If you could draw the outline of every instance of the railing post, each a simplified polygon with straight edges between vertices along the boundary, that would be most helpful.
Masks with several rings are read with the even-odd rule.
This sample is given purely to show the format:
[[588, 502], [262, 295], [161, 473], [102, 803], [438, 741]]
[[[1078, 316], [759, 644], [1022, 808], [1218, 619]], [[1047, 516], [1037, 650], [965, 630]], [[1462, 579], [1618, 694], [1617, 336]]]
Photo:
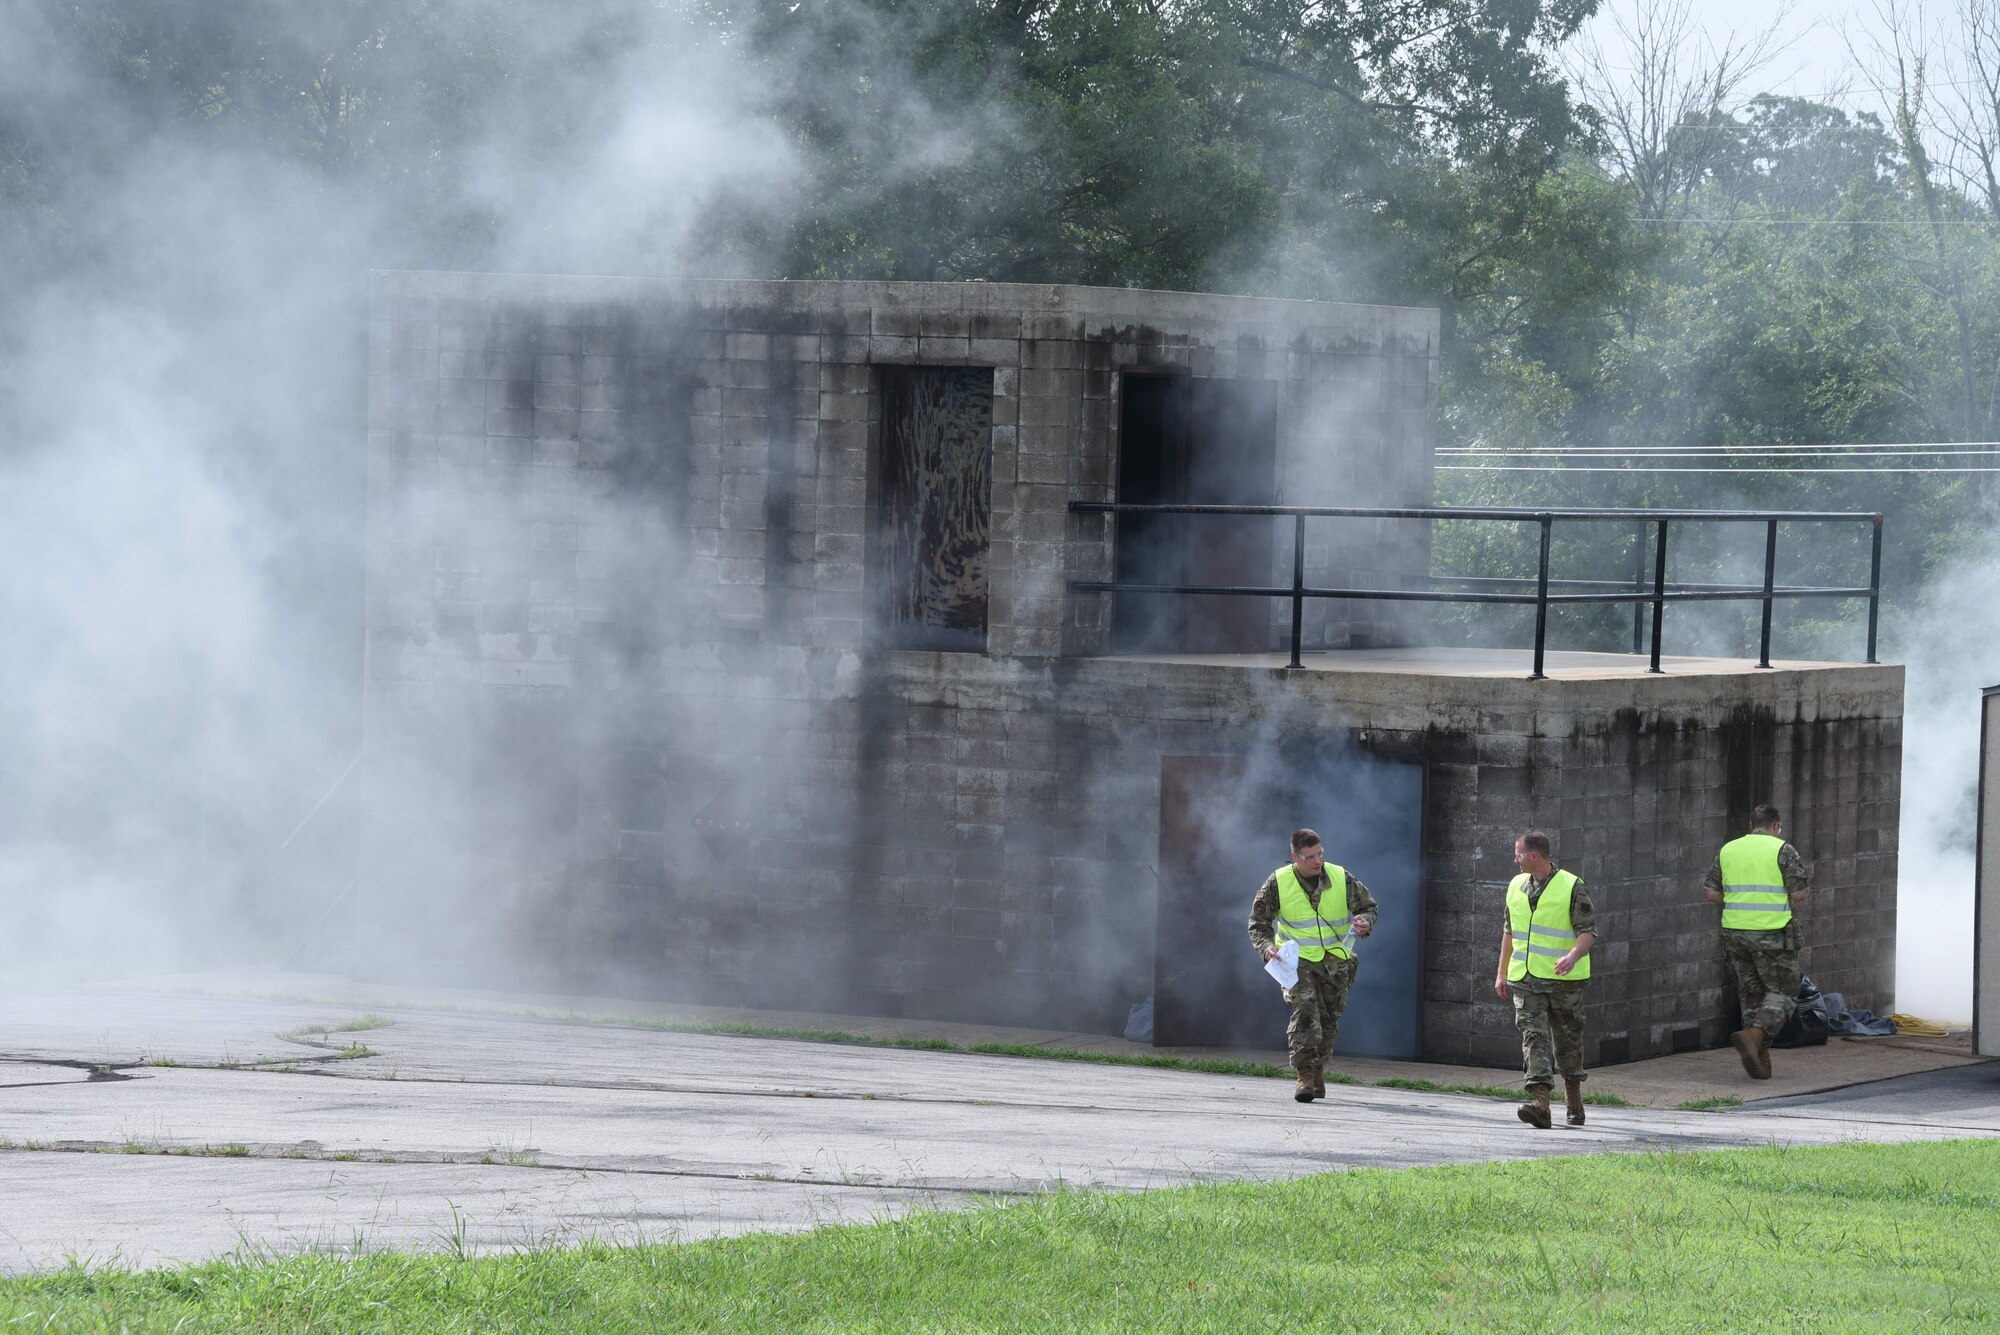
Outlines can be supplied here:
[[1651, 648], [1649, 673], [1661, 674], [1661, 647], [1667, 567], [1668, 521], [1662, 519], [1657, 521], [1654, 575], [1654, 588]]
[[[1634, 595], [1642, 594], [1644, 576], [1646, 525], [1642, 521], [1635, 530]], [[1644, 604], [1635, 598], [1633, 605], [1632, 648], [1631, 652], [1635, 656], [1640, 653], [1643, 645]]]
[[1872, 544], [1866, 663], [1873, 664], [1878, 663], [1877, 640], [1883, 533], [1883, 515], [1877, 512], [1872, 519]]
[[1301, 652], [1303, 608], [1305, 514], [1294, 515], [1294, 541], [1293, 584], [1291, 606], [1290, 659], [1288, 667], [1294, 669], [1302, 668]]
[[1552, 536], [1553, 516], [1545, 513], [1539, 516], [1540, 532], [1540, 547], [1534, 656], [1531, 680], [1544, 678], [1546, 628], [1548, 611], [1548, 590]]
[[1767, 524], [1761, 623], [1759, 668], [1770, 669], [1770, 647], [1773, 613], [1773, 598], [1778, 530], [1778, 520], [1770, 519]]

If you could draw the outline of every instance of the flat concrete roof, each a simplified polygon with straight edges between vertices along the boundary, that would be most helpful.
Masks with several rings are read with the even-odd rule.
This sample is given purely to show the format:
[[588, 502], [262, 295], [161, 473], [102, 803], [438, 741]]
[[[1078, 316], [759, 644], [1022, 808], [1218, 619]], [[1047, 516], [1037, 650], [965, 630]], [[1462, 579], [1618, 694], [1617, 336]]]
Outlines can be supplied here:
[[1274, 338], [1318, 333], [1343, 338], [1364, 332], [1377, 337], [1415, 339], [1423, 348], [1434, 349], [1441, 319], [1438, 309], [1171, 290], [1026, 283], [847, 280], [708, 279], [435, 271], [374, 270], [369, 275], [377, 302], [488, 299], [536, 304], [646, 301], [811, 314], [934, 313], [1010, 313], [1046, 315], [1103, 328], [1148, 325], [1179, 332], [1264, 326]]

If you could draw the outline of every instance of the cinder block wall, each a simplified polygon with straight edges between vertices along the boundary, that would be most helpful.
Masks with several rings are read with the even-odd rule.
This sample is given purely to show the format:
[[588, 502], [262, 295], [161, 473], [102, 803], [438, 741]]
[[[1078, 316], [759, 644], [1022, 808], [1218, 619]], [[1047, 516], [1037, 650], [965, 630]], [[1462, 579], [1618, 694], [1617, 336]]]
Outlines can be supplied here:
[[[1410, 504], [1429, 495], [1437, 365], [1435, 312], [1149, 292], [983, 284], [700, 282], [497, 275], [382, 273], [373, 278], [370, 338], [367, 728], [370, 775], [363, 882], [441, 969], [604, 924], [608, 950], [702, 958], [713, 973], [736, 938], [702, 925], [727, 836], [779, 845], [866, 817], [846, 783], [882, 724], [860, 712], [874, 660], [867, 597], [879, 368], [911, 364], [992, 367], [994, 388], [987, 656], [1030, 662], [1104, 648], [1111, 599], [1067, 594], [1068, 580], [1110, 576], [1113, 527], [1103, 516], [1070, 515], [1069, 501], [1113, 499], [1120, 370], [1165, 366], [1276, 383], [1281, 501]], [[1387, 539], [1354, 527], [1314, 532], [1314, 582], [1421, 571], [1428, 545], [1419, 525]], [[1309, 645], [1383, 642], [1392, 624], [1373, 610], [1312, 606]], [[951, 814], [988, 815], [982, 793], [965, 792]], [[683, 850], [691, 812], [701, 816], [702, 843]], [[536, 947], [520, 967], [540, 969], [553, 952]], [[917, 742], [922, 763], [956, 762]]]
[[1430, 683], [1439, 696], [1423, 720], [1376, 715], [1366, 726], [1370, 747], [1422, 756], [1426, 764], [1426, 1052], [1437, 1059], [1514, 1065], [1520, 1057], [1509, 1008], [1491, 992], [1514, 836], [1537, 826], [1554, 836], [1557, 862], [1586, 878], [1605, 936], [1595, 955], [1585, 1058], [1598, 1065], [1721, 1043], [1738, 1022], [1719, 945], [1717, 910], [1701, 898], [1700, 882], [1722, 842], [1746, 831], [1750, 807], [1771, 800], [1784, 811], [1788, 836], [1814, 866], [1814, 894], [1799, 915], [1805, 971], [1860, 1006], [1886, 1010], [1894, 995], [1895, 886], [1901, 752], [1902, 668], [1887, 666], [1839, 667], [1590, 681], [1461, 680]]
[[[1105, 516], [1070, 516], [1070, 500], [1114, 500], [1119, 371], [1178, 366], [1197, 376], [1274, 381], [1278, 391], [1278, 500], [1284, 504], [1405, 505], [1429, 501], [1438, 364], [1436, 311], [1139, 291], [972, 283], [704, 282], [382, 272], [373, 279], [369, 455], [378, 542], [369, 591], [383, 629], [424, 633], [419, 604], [436, 601], [495, 625], [497, 606], [537, 608], [536, 625], [566, 628], [598, 618], [606, 509], [649, 486], [671, 505], [688, 547], [677, 582], [685, 604], [741, 627], [752, 618], [766, 642], [866, 648], [861, 599], [872, 477], [873, 368], [891, 364], [994, 368], [992, 605], [987, 652], [1002, 657], [1094, 652], [1102, 646], [1109, 597], [1067, 597], [1066, 580], [1110, 577], [1112, 527]], [[388, 547], [464, 548], [408, 507], [472, 496], [514, 511], [549, 576], [527, 590], [437, 587]], [[1313, 583], [1396, 580], [1427, 565], [1423, 526], [1318, 521], [1309, 534]], [[1310, 646], [1394, 642], [1389, 604], [1311, 606]], [[1281, 542], [1274, 576], [1290, 582], [1290, 545]]]
[[[854, 887], [894, 929], [881, 934], [881, 1010], [1115, 1030], [1131, 1000], [1152, 992], [1154, 883], [1145, 870], [1159, 859], [1160, 758], [1174, 754], [1244, 754], [1285, 734], [1425, 764], [1424, 877], [1416, 887], [1374, 883], [1386, 911], [1424, 916], [1422, 1032], [1426, 1059], [1512, 1067], [1520, 1060], [1510, 1008], [1491, 993], [1514, 837], [1537, 826], [1554, 836], [1558, 862], [1586, 877], [1604, 928], [1590, 1000], [1586, 1060], [1601, 1065], [1721, 1043], [1737, 1022], [1720, 951], [1716, 909], [1701, 898], [1699, 882], [1720, 845], [1745, 829], [1750, 807], [1770, 799], [1785, 811], [1788, 835], [1814, 865], [1814, 894], [1800, 915], [1805, 969], [1858, 1005], [1883, 1010], [1893, 997], [1902, 669], [1864, 666], [1581, 681], [1213, 666], [1114, 659], [1013, 666], [940, 655], [891, 655], [871, 683], [886, 755], [954, 758], [937, 764], [893, 759], [854, 770], [871, 807], [893, 814], [876, 835], [901, 876], [872, 893], [865, 873]], [[1328, 811], [1322, 830], [1366, 880], [1365, 835], [1340, 836], [1341, 812]]]
[[[1162, 754], [1245, 754], [1280, 733], [1335, 738], [1426, 763], [1426, 1052], [1511, 1065], [1511, 1023], [1488, 989], [1512, 834], [1539, 823], [1598, 891], [1608, 934], [1591, 1028], [1594, 1060], [1666, 1050], [1691, 1029], [1713, 1042], [1726, 1025], [1712, 915], [1696, 890], [1708, 858], [1752, 802], [1776, 799], [1821, 876], [1807, 921], [1808, 967], [1877, 1010], [1890, 992], [1900, 670], [1881, 668], [1584, 683], [1320, 672], [1102, 660], [1108, 599], [1065, 594], [1066, 580], [1109, 575], [1109, 525], [1066, 504], [1112, 496], [1120, 367], [1182, 363], [1198, 374], [1282, 377], [1278, 459], [1281, 500], [1333, 504], [1419, 504], [1429, 496], [1436, 314], [1163, 294], [969, 284], [696, 283], [388, 273], [377, 277], [371, 342], [367, 746], [362, 892], [380, 969], [492, 984], [704, 998], [770, 1007], [915, 1014], [1112, 1031], [1153, 982], [1151, 941]], [[876, 367], [901, 363], [994, 367], [992, 538], [987, 654], [931, 654], [872, 648], [866, 601]], [[1313, 581], [1394, 579], [1425, 564], [1419, 525], [1406, 537], [1325, 530], [1312, 549]], [[1308, 645], [1379, 642], [1382, 624], [1366, 606], [1316, 608]]]

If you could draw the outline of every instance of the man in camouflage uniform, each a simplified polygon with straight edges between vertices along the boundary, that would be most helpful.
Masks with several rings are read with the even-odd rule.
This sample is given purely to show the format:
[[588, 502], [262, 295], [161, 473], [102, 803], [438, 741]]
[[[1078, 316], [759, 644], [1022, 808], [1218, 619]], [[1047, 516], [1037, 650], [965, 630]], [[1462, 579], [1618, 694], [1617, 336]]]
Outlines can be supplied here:
[[1778, 809], [1766, 803], [1753, 808], [1750, 833], [1725, 845], [1703, 880], [1704, 898], [1723, 907], [1721, 932], [1725, 956], [1734, 979], [1743, 1026], [1730, 1036], [1748, 1074], [1757, 1080], [1771, 1077], [1769, 1041], [1793, 1016], [1802, 975], [1792, 905], [1805, 899], [1809, 885], [1809, 867], [1796, 848], [1781, 838], [1782, 825]]
[[[1291, 1063], [1298, 1077], [1294, 1098], [1303, 1103], [1325, 1095], [1324, 1070], [1357, 968], [1350, 941], [1370, 935], [1379, 907], [1364, 884], [1344, 868], [1327, 869], [1321, 837], [1311, 829], [1299, 829], [1290, 836], [1291, 862], [1270, 875], [1254, 897], [1248, 926], [1251, 942], [1264, 961], [1277, 957], [1281, 936], [1301, 941], [1297, 984], [1283, 993], [1293, 1012], [1288, 1025], [1287, 1040]], [[1299, 921], [1281, 916], [1282, 880], [1290, 880], [1294, 892], [1303, 891], [1307, 917], [1328, 927], [1306, 931]], [[1323, 952], [1323, 958], [1309, 960], [1305, 954]], [[1333, 884], [1336, 872], [1341, 885]]]
[[1517, 1110], [1521, 1120], [1543, 1130], [1553, 1125], [1550, 1097], [1557, 1072], [1564, 1080], [1567, 1126], [1584, 1125], [1582, 1046], [1584, 998], [1589, 976], [1588, 954], [1598, 939], [1594, 907], [1580, 876], [1558, 869], [1551, 860], [1552, 844], [1545, 832], [1529, 831], [1514, 842], [1514, 860], [1521, 873], [1510, 883], [1494, 989], [1499, 999], [1512, 1001], [1523, 1053], [1524, 1083], [1530, 1099]]

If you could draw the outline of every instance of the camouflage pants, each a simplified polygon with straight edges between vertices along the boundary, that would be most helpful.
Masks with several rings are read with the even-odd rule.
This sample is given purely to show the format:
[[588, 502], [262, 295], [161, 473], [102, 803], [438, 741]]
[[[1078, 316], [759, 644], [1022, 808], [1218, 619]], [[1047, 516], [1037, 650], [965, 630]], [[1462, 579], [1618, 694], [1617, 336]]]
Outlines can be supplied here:
[[1581, 1046], [1583, 1028], [1585, 983], [1557, 983], [1544, 987], [1516, 982], [1509, 986], [1521, 1040], [1526, 1087], [1553, 1087], [1558, 1073], [1565, 1079], [1584, 1080]]
[[1789, 928], [1776, 930], [1744, 931], [1726, 930], [1722, 932], [1725, 956], [1733, 977], [1745, 1027], [1753, 1025], [1774, 1036], [1793, 1015], [1802, 977], [1795, 937]]
[[1339, 1023], [1359, 963], [1351, 957], [1344, 960], [1329, 956], [1319, 962], [1300, 960], [1298, 983], [1283, 994], [1293, 1011], [1287, 1030], [1288, 1050], [1294, 1069], [1323, 1064], [1332, 1051]]

